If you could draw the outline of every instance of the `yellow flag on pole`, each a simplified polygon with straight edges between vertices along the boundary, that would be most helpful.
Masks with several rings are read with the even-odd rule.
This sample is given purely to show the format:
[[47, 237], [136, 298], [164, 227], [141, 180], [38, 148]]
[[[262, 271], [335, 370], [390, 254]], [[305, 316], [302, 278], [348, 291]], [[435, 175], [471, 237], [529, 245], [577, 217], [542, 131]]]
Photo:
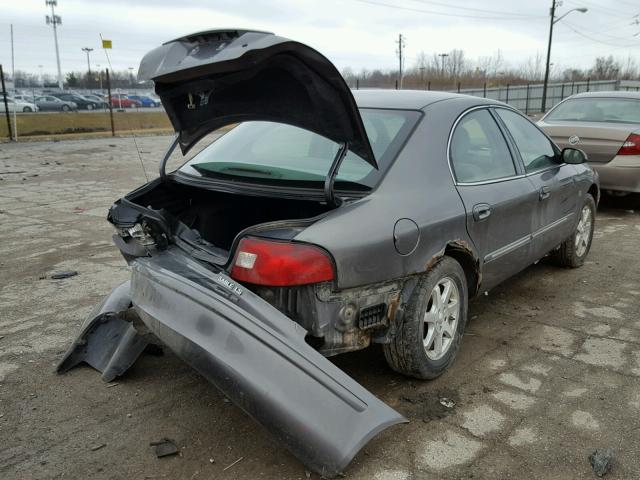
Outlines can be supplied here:
[[102, 48], [105, 49], [112, 49], [112, 41], [110, 40], [102, 39]]

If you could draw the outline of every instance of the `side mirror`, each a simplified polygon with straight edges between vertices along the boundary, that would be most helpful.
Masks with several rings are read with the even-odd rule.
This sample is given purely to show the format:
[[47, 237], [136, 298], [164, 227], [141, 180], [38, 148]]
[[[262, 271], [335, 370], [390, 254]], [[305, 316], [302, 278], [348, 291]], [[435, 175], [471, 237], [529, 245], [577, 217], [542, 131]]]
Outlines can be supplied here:
[[579, 149], [567, 147], [563, 149], [561, 153], [561, 157], [563, 162], [569, 164], [579, 164], [586, 163], [588, 159], [587, 154], [583, 151]]

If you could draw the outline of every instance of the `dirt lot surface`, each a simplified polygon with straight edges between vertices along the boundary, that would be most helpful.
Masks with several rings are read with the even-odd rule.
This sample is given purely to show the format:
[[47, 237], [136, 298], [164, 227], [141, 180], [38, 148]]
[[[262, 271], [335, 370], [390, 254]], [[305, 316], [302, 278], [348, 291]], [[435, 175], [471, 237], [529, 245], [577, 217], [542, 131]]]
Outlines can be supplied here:
[[[164, 356], [143, 356], [126, 375], [112, 384], [104, 384], [96, 372], [85, 366], [58, 377], [53, 370], [92, 306], [128, 275], [128, 269], [110, 239], [112, 228], [103, 218], [112, 201], [145, 181], [131, 138], [0, 145], [0, 479], [63, 478], [306, 479], [305, 468], [211, 385], [168, 351]], [[587, 457], [595, 448], [610, 448], [614, 455], [614, 468], [606, 479], [640, 478], [640, 216], [637, 199], [601, 205], [592, 252], [585, 267], [567, 271], [542, 261], [470, 305], [471, 320], [456, 364], [437, 381], [423, 382], [403, 378], [388, 369], [378, 348], [334, 359], [349, 374], [410, 419], [410, 423], [392, 427], [367, 444], [345, 473], [346, 478], [383, 480], [471, 478], [543, 478], [558, 479], [595, 478]], [[159, 157], [169, 141], [168, 136], [137, 139], [147, 171], [155, 173]], [[148, 443], [165, 437], [175, 440], [181, 455], [157, 459]], [[53, 281], [51, 273], [76, 269], [78, 276]], [[449, 408], [439, 402], [444, 396], [456, 403]]]

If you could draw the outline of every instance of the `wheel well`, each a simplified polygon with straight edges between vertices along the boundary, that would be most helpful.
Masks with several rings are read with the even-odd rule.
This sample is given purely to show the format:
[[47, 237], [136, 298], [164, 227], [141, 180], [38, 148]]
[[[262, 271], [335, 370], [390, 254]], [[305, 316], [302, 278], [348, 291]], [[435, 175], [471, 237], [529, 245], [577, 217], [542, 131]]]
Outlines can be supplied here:
[[594, 199], [596, 203], [596, 206], [599, 202], [599, 190], [597, 185], [596, 184], [592, 184], [588, 190], [588, 192]]
[[473, 253], [464, 247], [454, 244], [448, 244], [443, 254], [456, 260], [462, 267], [466, 277], [468, 288], [469, 297], [472, 297], [476, 295], [479, 284], [480, 277], [478, 263], [474, 257]]

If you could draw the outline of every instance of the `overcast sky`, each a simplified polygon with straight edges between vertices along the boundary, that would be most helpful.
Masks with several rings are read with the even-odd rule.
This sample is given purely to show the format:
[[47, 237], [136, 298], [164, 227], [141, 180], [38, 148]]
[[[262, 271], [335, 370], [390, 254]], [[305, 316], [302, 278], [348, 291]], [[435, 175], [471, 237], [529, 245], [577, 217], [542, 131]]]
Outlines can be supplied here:
[[[267, 30], [311, 45], [327, 56], [340, 68], [350, 66], [356, 71], [362, 68], [396, 68], [396, 42], [399, 32], [406, 36], [406, 65], [411, 66], [421, 50], [429, 54], [462, 48], [469, 59], [491, 55], [499, 49], [509, 64], [516, 65], [539, 53], [544, 56], [547, 45], [549, 0], [335, 0], [100, 0], [59, 0], [56, 12], [63, 19], [58, 31], [63, 71], [86, 70], [86, 57], [81, 47], [94, 47], [91, 57], [92, 68], [106, 66], [105, 52], [100, 49], [100, 34], [114, 42], [110, 57], [114, 69], [137, 68], [141, 57], [148, 51], [163, 42], [199, 30], [227, 27], [237, 27]], [[552, 60], [557, 67], [589, 67], [596, 56], [640, 57], [640, 26], [632, 23], [640, 18], [640, 0], [564, 0], [557, 15], [578, 7], [588, 7], [588, 13], [573, 12], [555, 26]], [[44, 0], [0, 0], [0, 62], [9, 73], [11, 69], [10, 40], [10, 23], [14, 24], [15, 68], [38, 73], [40, 64], [45, 73], [55, 74], [55, 54], [52, 29], [45, 24], [45, 15], [49, 13]]]

